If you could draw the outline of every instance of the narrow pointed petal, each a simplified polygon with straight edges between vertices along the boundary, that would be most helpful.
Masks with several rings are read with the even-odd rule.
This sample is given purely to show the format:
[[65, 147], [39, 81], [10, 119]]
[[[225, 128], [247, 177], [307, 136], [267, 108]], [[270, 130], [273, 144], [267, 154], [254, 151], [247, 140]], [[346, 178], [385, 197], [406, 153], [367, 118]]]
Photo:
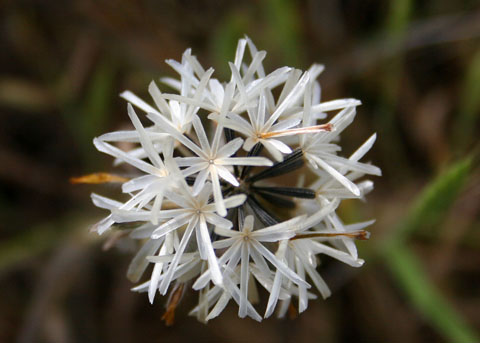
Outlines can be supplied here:
[[197, 219], [192, 219], [194, 220], [190, 221], [184, 233], [179, 246], [176, 252], [172, 261], [169, 266], [164, 278], [160, 284], [159, 289], [160, 293], [163, 295], [165, 294], [173, 278], [176, 269], [186, 247], [190, 239], [192, 233], [194, 229], [197, 224]]
[[190, 213], [185, 213], [168, 221], [160, 226], [153, 232], [151, 237], [154, 239], [157, 239], [178, 228], [189, 222], [192, 222], [191, 215]]
[[239, 183], [235, 176], [226, 168], [220, 165], [218, 165], [214, 167], [217, 171], [219, 176], [220, 177], [234, 186], [237, 187], [239, 186]]
[[356, 196], [360, 196], [360, 191], [357, 186], [324, 161], [322, 159], [312, 155], [312, 159], [317, 163], [317, 165], [323, 169], [349, 190], [353, 194]]
[[281, 272], [288, 278], [298, 285], [303, 285], [310, 288], [310, 285], [299, 276], [295, 273], [283, 262], [276, 257], [266, 248], [261, 244], [257, 242], [252, 241], [253, 246], [271, 263]]
[[235, 139], [231, 141], [219, 149], [216, 155], [218, 157], [216, 158], [221, 158], [228, 157], [232, 155], [242, 146], [243, 142], [244, 141], [240, 138], [235, 138]]
[[151, 113], [160, 114], [157, 110], [148, 104], [133, 93], [130, 91], [125, 91], [120, 94], [121, 95], [119, 96], [123, 98], [134, 105], [142, 110], [147, 113]]
[[220, 184], [219, 178], [216, 167], [212, 167], [209, 169], [212, 180], [213, 192], [215, 204], [216, 209], [219, 215], [223, 217], [227, 214], [226, 208], [222, 194]]
[[201, 235], [201, 241], [196, 243], [201, 244], [205, 246], [207, 252], [207, 256], [209, 268], [211, 272], [212, 281], [217, 285], [222, 285], [223, 281], [222, 275], [219, 268], [217, 258], [214, 251], [208, 230], [206, 222], [204, 218], [200, 218], [200, 223], [199, 228]]

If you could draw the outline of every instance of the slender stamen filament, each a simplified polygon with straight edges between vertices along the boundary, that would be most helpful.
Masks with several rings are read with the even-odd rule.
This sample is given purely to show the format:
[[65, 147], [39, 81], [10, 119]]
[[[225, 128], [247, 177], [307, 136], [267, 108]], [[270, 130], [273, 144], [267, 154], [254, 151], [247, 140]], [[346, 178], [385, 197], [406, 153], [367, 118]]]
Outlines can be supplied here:
[[296, 128], [278, 131], [268, 132], [258, 134], [258, 138], [266, 139], [268, 138], [286, 136], [300, 134], [308, 134], [320, 132], [325, 131], [333, 131], [333, 125], [329, 123], [326, 124], [313, 126], [300, 128]]
[[179, 285], [172, 290], [170, 297], [168, 300], [167, 307], [166, 311], [161, 318], [161, 319], [165, 321], [165, 326], [170, 326], [174, 324], [175, 312], [176, 309], [182, 297], [184, 290], [184, 283], [180, 283]]

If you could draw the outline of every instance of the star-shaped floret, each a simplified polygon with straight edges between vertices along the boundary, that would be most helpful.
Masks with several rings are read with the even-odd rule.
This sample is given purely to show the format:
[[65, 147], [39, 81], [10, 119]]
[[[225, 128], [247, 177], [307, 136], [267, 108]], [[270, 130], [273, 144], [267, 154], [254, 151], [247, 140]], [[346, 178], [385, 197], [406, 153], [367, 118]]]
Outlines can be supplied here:
[[[228, 248], [220, 258], [219, 262], [224, 270], [224, 275], [230, 275], [230, 271], [235, 270], [236, 266], [240, 263], [240, 286], [239, 317], [245, 317], [248, 313], [248, 283], [250, 272], [250, 259], [252, 259], [255, 265], [260, 271], [265, 278], [269, 278], [272, 273], [267, 263], [268, 260], [280, 273], [297, 285], [302, 285], [306, 287], [310, 287], [304, 280], [300, 278], [270, 251], [265, 245], [266, 244], [290, 238], [300, 226], [300, 222], [305, 219], [303, 216], [294, 218], [284, 222], [258, 230], [254, 230], [254, 217], [250, 214], [241, 225], [239, 231], [226, 229], [221, 227], [215, 227], [215, 234], [229, 238], [214, 242], [214, 248], [221, 249]], [[208, 271], [198, 278], [193, 287], [197, 289], [203, 288], [210, 279], [212, 273]], [[225, 284], [225, 286], [232, 296], [236, 289], [228, 289], [229, 285]], [[219, 313], [216, 308], [214, 313]]]
[[207, 179], [210, 178], [213, 188], [213, 193], [217, 212], [222, 216], [226, 216], [226, 210], [221, 190], [220, 177], [236, 187], [240, 186], [238, 181], [228, 168], [235, 165], [252, 166], [271, 166], [272, 162], [266, 158], [262, 157], [231, 157], [241, 146], [243, 142], [241, 138], [237, 138], [220, 147], [220, 139], [223, 133], [223, 129], [221, 125], [217, 126], [211, 146], [199, 117], [195, 116], [193, 120], [193, 126], [200, 143], [199, 146], [173, 128], [170, 123], [161, 116], [151, 116], [152, 120], [158, 122], [162, 127], [164, 131], [180, 142], [194, 153], [196, 157], [184, 157], [176, 159], [180, 167], [189, 167], [183, 170], [183, 175], [186, 176], [197, 174], [193, 188], [193, 193], [198, 194], [203, 187]]

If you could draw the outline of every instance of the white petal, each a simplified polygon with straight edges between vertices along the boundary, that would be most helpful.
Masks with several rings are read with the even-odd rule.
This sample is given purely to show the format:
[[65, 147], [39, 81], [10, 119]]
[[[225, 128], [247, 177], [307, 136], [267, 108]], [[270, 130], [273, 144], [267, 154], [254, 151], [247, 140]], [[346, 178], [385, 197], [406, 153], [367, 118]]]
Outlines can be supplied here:
[[[250, 82], [255, 72], [257, 72], [262, 65], [262, 62], [266, 56], [266, 52], [265, 51], [261, 51], [256, 53], [253, 55], [252, 61], [244, 75], [243, 79], [244, 83], [246, 83]], [[238, 65], [237, 68], [239, 68]]]
[[341, 201], [337, 199], [324, 206], [318, 211], [317, 211], [303, 222], [301, 224], [301, 230], [308, 229], [316, 225], [321, 222], [324, 218], [334, 211], [338, 206], [340, 202]]
[[[236, 242], [238, 242], [238, 237], [233, 237], [225, 239], [219, 240], [218, 240], [212, 243], [214, 249], [223, 249], [228, 248], [234, 244]], [[220, 231], [218, 227], [215, 229], [215, 233], [220, 235], [223, 236], [228, 236], [228, 235], [227, 231], [231, 231], [233, 235], [237, 236], [235, 235], [234, 230], [220, 229]]]
[[255, 265], [265, 276], [270, 277], [272, 273], [272, 272], [265, 259], [256, 249], [250, 249], [250, 255]]
[[215, 104], [219, 106], [222, 103], [224, 95], [224, 89], [222, 85], [219, 80], [213, 78], [209, 81], [208, 85], [214, 98]]
[[279, 151], [275, 145], [270, 142], [273, 140], [268, 140], [264, 139], [266, 140], [261, 140], [261, 142], [263, 145], [265, 147], [275, 160], [279, 162], [283, 161], [283, 156], [281, 152]]
[[[240, 259], [240, 253], [241, 243], [236, 242], [229, 248], [223, 254], [218, 261], [218, 265], [223, 265], [225, 262], [230, 260], [237, 261]], [[198, 290], [204, 288], [208, 283], [211, 279], [211, 272], [208, 268], [201, 276], [197, 278], [192, 287], [193, 289]], [[212, 243], [214, 244], [219, 241]], [[222, 240], [225, 241], [227, 240]]]
[[123, 98], [134, 105], [142, 110], [147, 113], [151, 112], [152, 113], [160, 114], [157, 110], [148, 104], [130, 91], [125, 91], [120, 94], [121, 95], [119, 96]]
[[212, 181], [213, 191], [215, 206], [216, 210], [220, 216], [226, 216], [227, 213], [226, 208], [222, 194], [221, 189], [218, 173], [217, 175], [217, 168], [213, 167], [210, 167], [209, 169]]
[[170, 87], [178, 91], [179, 93], [181, 90], [181, 83], [179, 80], [169, 77], [161, 77], [160, 80], [161, 82]]
[[164, 61], [169, 65], [176, 71], [184, 78], [188, 80], [194, 87], [198, 86], [199, 82], [193, 75], [194, 74], [185, 67], [185, 66], [174, 60], [170, 59]]
[[187, 168], [182, 170], [182, 175], [185, 177], [192, 175], [200, 171], [207, 169], [209, 165], [207, 162], [201, 161], [203, 162], [201, 162], [194, 164]]
[[146, 151], [149, 158], [153, 165], [154, 165], [158, 168], [164, 168], [163, 162], [162, 162], [158, 153], [153, 147], [152, 143], [145, 130], [134, 110], [130, 102], [127, 106], [127, 111], [130, 118], [135, 128], [139, 134], [139, 138], [142, 146]]
[[[258, 51], [256, 47], [249, 37], [247, 36], [245, 36], [251, 55], [253, 58], [258, 52]], [[259, 77], [263, 78], [265, 77], [265, 73], [262, 65], [260, 64], [257, 71]]]
[[[168, 104], [164, 98], [163, 99], [162, 94], [158, 87], [153, 80], [149, 85], [148, 90], [157, 107], [159, 108], [162, 113], [163, 111], [163, 115], [167, 115], [170, 114], [170, 110]], [[145, 111], [148, 112], [152, 112], [150, 111]]]
[[264, 129], [270, 128], [278, 118], [285, 110], [289, 106], [295, 102], [299, 97], [303, 95], [303, 92], [310, 78], [309, 73], [305, 72], [301, 78], [295, 86], [289, 93], [264, 125]]
[[[302, 286], [299, 286], [298, 291], [299, 295], [298, 293], [299, 302], [298, 309], [299, 313], [301, 313], [305, 311], [308, 306], [308, 298], [306, 288]], [[298, 273], [300, 277], [305, 278], [305, 271], [301, 262], [300, 263], [300, 259], [296, 258], [295, 260], [297, 273]]]
[[298, 125], [301, 121], [302, 120], [298, 117], [294, 118], [289, 118], [278, 122], [277, 124], [273, 125], [269, 131], [273, 132], [282, 131], [289, 129]]
[[235, 139], [229, 142], [221, 148], [218, 151], [216, 155], [217, 159], [231, 156], [232, 155], [242, 146], [243, 142], [244, 141], [240, 138], [235, 138]]
[[325, 102], [315, 105], [312, 106], [312, 113], [318, 113], [331, 111], [335, 110], [342, 109], [349, 107], [353, 107], [361, 105], [361, 101], [360, 101], [356, 99], [340, 99], [336, 100]]
[[246, 198], [246, 195], [244, 194], [238, 194], [225, 199], [224, 203], [226, 208], [232, 208], [237, 207], [241, 205], [245, 202]]
[[312, 280], [318, 290], [324, 299], [330, 296], [331, 292], [328, 286], [323, 279], [314, 268], [307, 264], [308, 265], [304, 265], [306, 269], [308, 274]]
[[169, 286], [172, 280], [177, 267], [180, 260], [188, 242], [189, 242], [191, 235], [197, 224], [197, 219], [192, 219], [194, 220], [190, 221], [184, 233], [179, 246], [176, 252], [172, 261], [169, 266], [164, 278], [161, 283], [159, 287], [159, 291], [163, 296], [167, 291]]
[[255, 241], [252, 241], [253, 247], [256, 249], [271, 263], [281, 272], [288, 278], [298, 285], [303, 285], [310, 289], [310, 285], [306, 281], [302, 279], [280, 260], [261, 244]]
[[[157, 291], [163, 266], [163, 263], [156, 263], [154, 266], [151, 276], [150, 282], [148, 290], [148, 297], [151, 304], [153, 304], [154, 298]], [[159, 256], [164, 255], [166, 252], [166, 245], [163, 245], [159, 252]]]
[[197, 247], [200, 259], [203, 260], [207, 260], [208, 256], [207, 255], [206, 245], [201, 243], [203, 240], [202, 234], [200, 229], [198, 228], [196, 231], [196, 235]]
[[[114, 142], [139, 142], [139, 133], [135, 130], [124, 131], [117, 131], [103, 134], [97, 138], [103, 141]], [[160, 141], [164, 140], [169, 137], [167, 134], [153, 131], [156, 129], [152, 128], [147, 128], [145, 129], [148, 136], [152, 141]]]
[[275, 308], [278, 301], [280, 292], [282, 279], [282, 275], [281, 273], [277, 271], [275, 275], [274, 281], [273, 284], [269, 297], [266, 310], [264, 316], [264, 318], [268, 318], [273, 312]]
[[250, 151], [257, 143], [258, 142], [251, 137], [248, 137], [245, 141], [243, 145], [243, 149], [246, 151]]
[[130, 180], [122, 184], [122, 191], [125, 193], [129, 193], [146, 188], [149, 185], [154, 182], [158, 180], [159, 178], [158, 176], [150, 175], [145, 175]]
[[230, 294], [226, 292], [223, 292], [221, 296], [211, 311], [206, 318], [207, 321], [212, 319], [216, 317], [224, 310], [228, 303], [231, 298]]
[[[240, 301], [240, 292], [238, 288], [228, 276], [226, 277], [225, 278], [225, 286], [230, 293], [232, 297], [239, 305]], [[249, 301], [247, 304], [247, 315], [251, 317], [253, 319], [260, 322], [262, 318], [253, 307], [250, 303]]]
[[226, 168], [220, 165], [216, 165], [214, 168], [217, 170], [219, 177], [220, 177], [234, 186], [237, 187], [239, 186], [239, 183], [235, 176]]
[[100, 208], [111, 210], [119, 207], [123, 204], [119, 202], [99, 195], [92, 192], [91, 197], [92, 201], [94, 205]]
[[140, 170], [141, 170], [149, 174], [162, 176], [163, 172], [159, 169], [141, 160], [132, 157], [126, 153], [117, 148], [116, 148], [111, 145], [96, 138], [95, 138], [93, 142], [96, 148], [100, 151], [115, 157], [119, 158]]
[[217, 161], [216, 164], [221, 165], [238, 165], [263, 166], [272, 166], [273, 164], [270, 160], [264, 157], [261, 157], [253, 156], [251, 157], [231, 157], [223, 158]]
[[200, 223], [199, 229], [201, 234], [201, 241], [196, 243], [199, 245], [202, 244], [206, 247], [209, 268], [211, 273], [212, 281], [217, 285], [222, 285], [223, 280], [222, 275], [219, 268], [217, 258], [213, 249], [212, 244], [208, 230], [205, 220], [201, 218]]
[[235, 65], [230, 62], [229, 61], [229, 66], [231, 70], [232, 74], [232, 79], [235, 83], [239, 91], [240, 97], [242, 103], [247, 103], [247, 96], [245, 86], [241, 77], [238, 69]]
[[210, 154], [210, 145], [203, 126], [199, 117], [195, 115], [192, 121], [194, 128], [200, 143], [202, 149], [206, 154]]
[[243, 244], [241, 254], [241, 262], [240, 285], [240, 299], [239, 310], [238, 314], [240, 318], [244, 318], [247, 314], [248, 298], [248, 287], [249, 273], [250, 275], [249, 268], [249, 244]]
[[360, 196], [360, 191], [357, 186], [324, 161], [316, 156], [312, 156], [312, 159], [323, 169], [343, 185], [356, 196]]
[[152, 239], [157, 239], [163, 236], [172, 231], [177, 229], [182, 226], [188, 222], [191, 222], [195, 219], [193, 219], [191, 214], [189, 213], [185, 213], [168, 221], [157, 228], [152, 234]]
[[148, 240], [137, 253], [131, 262], [128, 268], [127, 273], [127, 277], [133, 282], [138, 282], [138, 281], [147, 267], [149, 263], [145, 256], [149, 256], [155, 253], [163, 241], [164, 240]]
[[198, 195], [203, 188], [207, 179], [209, 175], [209, 170], [208, 168], [200, 171], [196, 178], [193, 186], [192, 193], [194, 196]]
[[326, 245], [319, 242], [312, 242], [312, 245], [314, 248], [315, 253], [322, 253], [330, 256], [336, 259], [353, 267], [360, 267], [365, 263], [362, 259], [354, 258], [349, 254]]
[[222, 217], [219, 216], [213, 213], [206, 213], [205, 216], [206, 220], [217, 228], [219, 228], [230, 229], [233, 225], [231, 221]]
[[194, 98], [186, 96], [184, 96], [176, 94], [165, 94], [164, 92], [163, 96], [165, 99], [174, 100], [188, 105], [192, 105], [196, 107], [200, 107], [206, 110], [211, 112], [215, 112], [217, 111], [217, 107], [210, 105], [207, 103], [197, 100]]
[[239, 39], [236, 50], [234, 62], [237, 69], [240, 69], [242, 62], [246, 45], [247, 41], [244, 39]]
[[159, 125], [161, 129], [168, 133], [174, 138], [180, 142], [184, 145], [189, 149], [199, 156], [204, 156], [203, 151], [195, 144], [189, 139], [179, 132], [178, 129], [173, 126], [167, 119], [160, 115], [156, 115], [148, 114], [147, 117]]
[[268, 143], [272, 145], [276, 149], [281, 152], [285, 154], [288, 154], [292, 152], [292, 149], [287, 145], [279, 140], [273, 139], [268, 139]]

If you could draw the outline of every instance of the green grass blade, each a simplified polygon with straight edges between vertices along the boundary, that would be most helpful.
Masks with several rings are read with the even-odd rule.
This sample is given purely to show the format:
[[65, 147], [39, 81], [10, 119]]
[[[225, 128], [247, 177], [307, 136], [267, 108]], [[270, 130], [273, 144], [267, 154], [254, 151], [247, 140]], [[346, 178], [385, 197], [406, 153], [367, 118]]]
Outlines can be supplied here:
[[413, 305], [448, 341], [460, 343], [465, 342], [465, 343], [480, 342], [480, 337], [466, 324], [461, 316], [453, 309], [449, 303], [430, 281], [415, 255], [404, 246], [398, 245], [391, 248], [386, 254], [386, 262], [391, 271]]
[[480, 340], [468, 326], [462, 318], [452, 307], [427, 277], [415, 255], [405, 246], [405, 241], [412, 233], [429, 228], [439, 227], [440, 222], [456, 199], [467, 180], [472, 166], [472, 158], [467, 158], [456, 163], [439, 176], [429, 185], [425, 189], [414, 204], [406, 218], [398, 227], [394, 234], [383, 247], [382, 254], [383, 259], [412, 304], [439, 333], [452, 342], [479, 342]]
[[[225, 18], [220, 25], [218, 30], [216, 30], [213, 36], [213, 43], [212, 56], [215, 62], [216, 68], [215, 73], [217, 77], [228, 78], [230, 74], [230, 70], [227, 61], [233, 61], [235, 56], [236, 47], [239, 39], [243, 37], [245, 34], [249, 35], [249, 27], [251, 24], [247, 15], [243, 12], [239, 11], [240, 12], [234, 12]], [[248, 56], [248, 49], [245, 55]], [[255, 37], [251, 37], [255, 41]]]
[[409, 235], [418, 230], [423, 230], [437, 226], [447, 211], [456, 199], [458, 194], [467, 181], [472, 164], [472, 158], [465, 158], [452, 166], [440, 175], [429, 185], [425, 189], [411, 208], [405, 220], [397, 228], [392, 236], [390, 237], [389, 242], [397, 245], [406, 240]]
[[414, 2], [410, 0], [389, 1], [389, 8], [384, 26], [384, 31], [387, 38], [383, 49], [400, 52], [387, 59], [379, 68], [380, 85], [379, 92], [379, 102], [374, 113], [374, 119], [377, 131], [382, 133], [382, 138], [383, 144], [379, 146], [383, 159], [391, 163], [386, 163], [383, 167], [385, 174], [398, 174], [395, 166], [400, 165], [404, 166], [400, 177], [409, 178], [411, 172], [410, 163], [408, 163], [408, 154], [399, 129], [399, 119], [397, 115], [398, 101], [403, 98], [401, 87], [402, 78], [404, 74], [405, 56], [401, 48], [404, 44], [414, 9]]
[[467, 70], [460, 102], [460, 106], [458, 116], [455, 124], [454, 139], [453, 144], [460, 151], [462, 150], [470, 144], [474, 138], [475, 132], [475, 125], [480, 116], [480, 50], [478, 50]]
[[263, 3], [265, 20], [268, 24], [266, 27], [268, 41], [276, 44], [282, 54], [283, 62], [290, 66], [300, 67], [303, 59], [301, 45], [301, 17], [296, 2], [289, 0], [268, 0]]

